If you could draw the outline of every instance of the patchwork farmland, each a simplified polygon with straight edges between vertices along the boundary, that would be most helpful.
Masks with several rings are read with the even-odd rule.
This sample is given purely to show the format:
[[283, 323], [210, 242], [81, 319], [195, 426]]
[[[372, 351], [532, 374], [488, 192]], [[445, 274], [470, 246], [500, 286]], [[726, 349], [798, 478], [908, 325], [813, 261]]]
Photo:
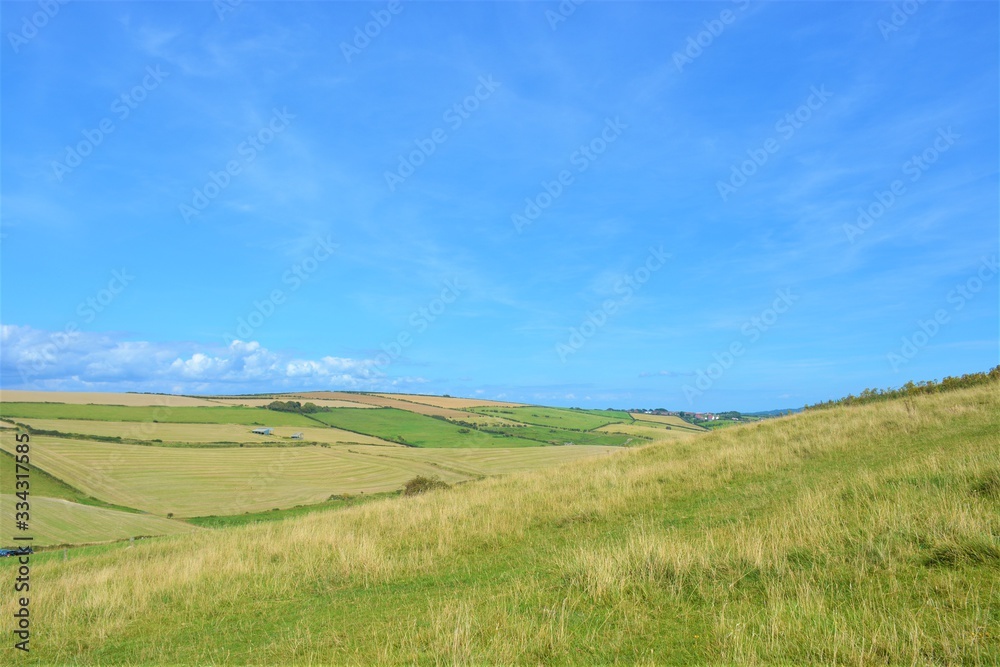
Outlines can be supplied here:
[[[36, 537], [36, 545], [97, 543], [141, 536], [187, 533], [206, 523], [206, 517], [254, 520], [261, 513], [296, 513], [398, 492], [410, 480], [419, 476], [454, 485], [490, 476], [543, 469], [576, 460], [613, 454], [624, 447], [660, 440], [683, 440], [682, 433], [640, 427], [629, 413], [562, 409], [449, 397], [341, 392], [198, 397], [145, 394], [55, 393], [4, 391], [0, 411], [0, 448], [5, 489], [13, 488], [13, 457], [18, 433], [30, 436]], [[0, 495], [0, 538], [9, 539], [14, 497]]]

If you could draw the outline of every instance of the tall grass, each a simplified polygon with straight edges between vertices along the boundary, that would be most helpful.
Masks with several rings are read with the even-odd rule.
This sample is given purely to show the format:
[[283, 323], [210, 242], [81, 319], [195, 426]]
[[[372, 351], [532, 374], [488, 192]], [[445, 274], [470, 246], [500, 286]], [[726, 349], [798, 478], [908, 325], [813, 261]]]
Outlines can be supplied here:
[[[277, 523], [202, 532], [189, 538], [166, 538], [67, 560], [37, 558], [33, 619], [39, 635], [30, 659], [42, 663], [485, 663], [958, 664], [987, 665], [1000, 663], [1000, 395], [994, 384], [952, 392], [806, 413], [685, 440], [639, 448], [538, 473], [519, 474]], [[14, 608], [6, 601], [0, 614], [8, 619]]]

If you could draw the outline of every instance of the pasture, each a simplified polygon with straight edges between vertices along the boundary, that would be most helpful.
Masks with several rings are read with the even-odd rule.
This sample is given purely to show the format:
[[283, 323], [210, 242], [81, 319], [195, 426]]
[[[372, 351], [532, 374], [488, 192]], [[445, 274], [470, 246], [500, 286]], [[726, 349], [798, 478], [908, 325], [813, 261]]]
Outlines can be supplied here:
[[489, 434], [455, 425], [448, 421], [394, 408], [366, 409], [339, 408], [330, 412], [317, 413], [313, 415], [317, 420], [346, 430], [360, 432], [394, 442], [404, 443], [411, 446], [440, 448], [457, 447], [537, 447], [543, 443], [516, 437], [506, 437]]
[[513, 403], [486, 399], [464, 398], [445, 396], [438, 396], [418, 394], [405, 394], [377, 393], [373, 395], [437, 407], [461, 410], [473, 407], [483, 406], [502, 407], [515, 407], [523, 404]]

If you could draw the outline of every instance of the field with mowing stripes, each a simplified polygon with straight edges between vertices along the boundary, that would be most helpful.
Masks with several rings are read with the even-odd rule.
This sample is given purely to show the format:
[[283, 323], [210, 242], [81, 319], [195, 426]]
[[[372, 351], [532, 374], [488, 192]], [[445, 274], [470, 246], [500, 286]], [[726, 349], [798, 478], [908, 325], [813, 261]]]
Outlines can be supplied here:
[[530, 424], [581, 431], [595, 429], [613, 422], [622, 421], [627, 422], [631, 420], [627, 413], [612, 411], [587, 411], [579, 410], [531, 406], [506, 408], [480, 407], [469, 409], [482, 414], [487, 414], [525, 423]]
[[654, 440], [675, 439], [696, 435], [696, 430], [680, 428], [646, 422], [636, 422], [634, 423], [621, 423], [611, 424], [598, 428], [594, 432], [635, 436]]
[[640, 422], [647, 422], [668, 425], [674, 428], [678, 428], [696, 431], [705, 431], [706, 429], [689, 423], [679, 417], [670, 415], [656, 415], [640, 413], [631, 413], [631, 417]]
[[119, 422], [135, 422], [240, 424], [263, 426], [315, 426], [316, 422], [299, 414], [272, 411], [261, 408], [229, 407], [156, 407], [91, 405], [44, 403], [0, 403], [0, 417], [7, 418], [30, 417], [48, 419], [71, 419]]
[[[289, 426], [275, 427], [272, 435], [260, 435], [252, 433], [252, 426], [232, 424], [210, 424], [168, 423], [146, 424], [142, 432], [136, 433], [117, 422], [86, 420], [18, 418], [18, 422], [26, 424], [34, 429], [87, 436], [117, 437], [154, 442], [158, 440], [163, 444], [195, 444], [204, 445], [213, 443], [263, 445], [281, 445], [304, 444], [315, 442], [331, 444], [378, 444], [388, 446], [403, 446], [370, 436], [330, 427], [314, 422], [308, 427]], [[296, 433], [303, 433], [303, 440], [292, 440], [291, 436]]]
[[[75, 503], [67, 500], [44, 497], [34, 497], [31, 502], [33, 544], [35, 547], [67, 544], [86, 544], [126, 539], [133, 537], [182, 534], [198, 530], [195, 526], [184, 522], [147, 514], [134, 513]], [[0, 515], [7, 517], [13, 514], [14, 504], [19, 501], [14, 495], [0, 495]], [[0, 528], [0, 544], [14, 543], [10, 539], [15, 533], [10, 522], [5, 522]]]
[[[234, 448], [192, 448], [158, 447], [62, 439], [40, 436], [32, 439], [32, 460], [37, 466], [86, 493], [107, 502], [166, 516], [169, 512], [179, 517], [250, 512], [322, 502], [334, 495], [394, 491], [415, 475], [440, 475], [447, 482], [460, 481], [468, 477], [441, 471], [421, 461], [411, 462], [348, 452], [346, 447]], [[13, 438], [4, 433], [0, 437], [0, 448], [13, 452]]]
[[415, 394], [402, 394], [378, 393], [373, 395], [439, 407], [458, 409], [464, 409], [477, 406], [508, 407], [519, 406], [523, 404], [482, 399], [460, 398], [445, 396], [435, 396]]
[[47, 402], [69, 404], [81, 404], [135, 406], [162, 406], [179, 407], [216, 406], [220, 404], [208, 398], [155, 394], [106, 393], [96, 392], [50, 392], [1, 389], [0, 394], [0, 404], [14, 402]]

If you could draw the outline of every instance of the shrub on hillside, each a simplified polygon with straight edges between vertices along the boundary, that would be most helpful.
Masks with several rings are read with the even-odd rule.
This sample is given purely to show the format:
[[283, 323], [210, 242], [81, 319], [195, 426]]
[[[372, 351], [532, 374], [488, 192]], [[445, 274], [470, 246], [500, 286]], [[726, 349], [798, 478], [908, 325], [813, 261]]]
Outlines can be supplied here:
[[436, 477], [429, 477], [418, 475], [405, 483], [404, 487], [403, 494], [407, 496], [414, 495], [437, 489], [443, 489], [450, 488], [450, 486]]

